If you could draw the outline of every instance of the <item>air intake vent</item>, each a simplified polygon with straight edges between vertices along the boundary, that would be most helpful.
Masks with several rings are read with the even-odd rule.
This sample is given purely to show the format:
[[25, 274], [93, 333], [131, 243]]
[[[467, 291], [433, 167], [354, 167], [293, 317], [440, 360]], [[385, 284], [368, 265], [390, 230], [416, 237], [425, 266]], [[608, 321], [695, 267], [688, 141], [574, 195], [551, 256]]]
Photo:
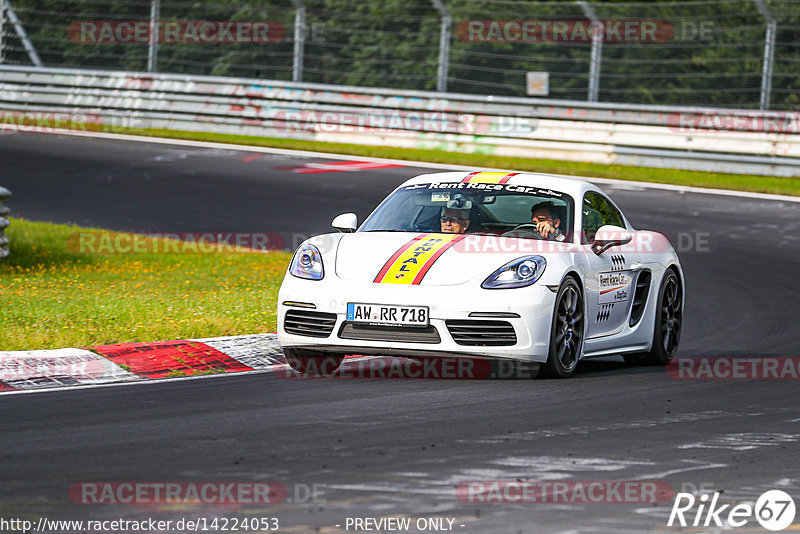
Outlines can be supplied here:
[[372, 325], [364, 324], [344, 323], [341, 328], [339, 335], [340, 338], [345, 339], [415, 343], [440, 343], [441, 340], [436, 328], [430, 325], [424, 328], [412, 328]]
[[294, 309], [287, 311], [284, 321], [284, 331], [290, 334], [324, 338], [330, 335], [336, 323], [336, 314], [320, 312], [308, 310], [298, 310]]
[[516, 344], [517, 340], [513, 326], [508, 321], [456, 320], [448, 320], [446, 325], [455, 342], [460, 345], [479, 346], [511, 346]]
[[632, 306], [629, 324], [632, 327], [640, 321], [644, 312], [647, 302], [651, 280], [651, 271], [642, 271], [637, 278], [634, 294], [634, 301]]

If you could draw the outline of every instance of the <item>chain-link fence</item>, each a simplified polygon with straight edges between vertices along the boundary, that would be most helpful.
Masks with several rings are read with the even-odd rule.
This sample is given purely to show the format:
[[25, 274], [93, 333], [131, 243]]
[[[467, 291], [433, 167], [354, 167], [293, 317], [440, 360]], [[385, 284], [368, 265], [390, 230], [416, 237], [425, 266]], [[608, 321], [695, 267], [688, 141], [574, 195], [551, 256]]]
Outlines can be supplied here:
[[800, 110], [800, 0], [739, 0], [667, 2], [534, 2], [507, 0], [1, 0], [0, 56], [5, 64], [112, 69], [234, 76], [346, 85], [608, 102], [785, 110]]

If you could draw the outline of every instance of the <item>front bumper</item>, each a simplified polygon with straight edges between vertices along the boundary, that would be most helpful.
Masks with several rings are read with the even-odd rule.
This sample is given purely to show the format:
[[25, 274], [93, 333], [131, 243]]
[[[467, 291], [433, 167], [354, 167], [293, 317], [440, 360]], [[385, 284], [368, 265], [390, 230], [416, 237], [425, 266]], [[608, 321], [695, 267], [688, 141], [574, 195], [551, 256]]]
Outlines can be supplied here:
[[[279, 292], [278, 303], [278, 341], [282, 347], [312, 350], [331, 353], [401, 356], [465, 356], [543, 362], [547, 360], [551, 324], [556, 294], [546, 287], [535, 284], [525, 288], [494, 290], [481, 289], [477, 284], [445, 286], [405, 286], [356, 282], [341, 279], [333, 275], [317, 281], [299, 279], [287, 274]], [[343, 338], [340, 334], [347, 324], [346, 311], [348, 302], [371, 303], [383, 305], [429, 306], [430, 326], [438, 333], [439, 342], [419, 342], [413, 340], [413, 336], [395, 335], [373, 340]], [[458, 344], [445, 323], [449, 320], [470, 321], [506, 321], [513, 327], [517, 342], [509, 346], [484, 346]], [[335, 323], [327, 337], [313, 337], [291, 333], [285, 330], [286, 314], [290, 309], [335, 314]], [[313, 305], [314, 308], [284, 304], [288, 302]], [[517, 317], [491, 316], [487, 314], [517, 314]], [[476, 313], [488, 315], [479, 317], [469, 316]]]

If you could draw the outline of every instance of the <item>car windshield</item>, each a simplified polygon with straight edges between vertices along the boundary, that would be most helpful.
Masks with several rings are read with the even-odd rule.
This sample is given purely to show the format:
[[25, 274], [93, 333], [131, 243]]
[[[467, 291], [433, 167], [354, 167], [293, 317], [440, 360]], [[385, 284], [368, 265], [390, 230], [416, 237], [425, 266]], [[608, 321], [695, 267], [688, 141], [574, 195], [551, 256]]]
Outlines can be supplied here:
[[436, 183], [409, 185], [394, 192], [370, 215], [358, 231], [363, 232], [391, 231], [420, 232], [438, 232], [445, 231], [444, 225], [448, 216], [460, 218], [464, 223], [461, 232], [498, 235], [513, 231], [514, 237], [542, 239], [538, 233], [530, 231], [533, 206], [540, 206], [553, 215], [551, 222], [569, 237], [572, 226], [573, 199], [567, 194], [537, 187], [507, 184]]

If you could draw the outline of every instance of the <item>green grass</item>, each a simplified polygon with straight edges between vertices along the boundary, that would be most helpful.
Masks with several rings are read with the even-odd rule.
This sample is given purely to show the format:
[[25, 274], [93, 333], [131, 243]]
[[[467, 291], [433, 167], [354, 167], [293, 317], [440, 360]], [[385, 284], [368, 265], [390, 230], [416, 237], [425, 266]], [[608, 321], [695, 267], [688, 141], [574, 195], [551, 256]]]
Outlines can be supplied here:
[[495, 168], [548, 173], [672, 184], [679, 185], [800, 196], [800, 179], [771, 176], [749, 175], [601, 164], [542, 159], [518, 158], [495, 156], [488, 154], [470, 154], [433, 150], [409, 149], [379, 146], [344, 144], [288, 139], [154, 129], [127, 129], [115, 128], [113, 132], [171, 138], [312, 151], [360, 156], [463, 165], [478, 168]]
[[[35, 222], [14, 218], [6, 232], [10, 238], [11, 255], [0, 263], [0, 350], [22, 350], [88, 346], [126, 342], [139, 342], [271, 332], [276, 330], [275, 303], [279, 286], [291, 255], [284, 252], [254, 253], [170, 253], [101, 254], [83, 253], [77, 249], [75, 235], [88, 229], [78, 227]], [[167, 243], [154, 239], [163, 251]]]

